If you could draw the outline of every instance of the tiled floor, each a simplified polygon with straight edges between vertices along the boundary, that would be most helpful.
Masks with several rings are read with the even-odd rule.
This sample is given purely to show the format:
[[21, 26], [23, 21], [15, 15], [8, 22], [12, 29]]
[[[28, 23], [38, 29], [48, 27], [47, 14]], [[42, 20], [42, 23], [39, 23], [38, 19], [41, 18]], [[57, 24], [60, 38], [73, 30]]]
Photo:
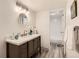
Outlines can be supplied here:
[[34, 57], [38, 58], [46, 58], [47, 57], [49, 52], [46, 48], [42, 48], [41, 51], [41, 55], [40, 53]]
[[51, 44], [51, 49], [49, 54], [51, 55], [48, 57], [53, 58], [63, 58], [63, 48], [62, 47], [60, 48], [56, 46], [58, 45], [54, 44]]
[[[57, 47], [55, 44], [51, 44], [51, 47], [49, 51], [45, 49], [42, 49], [41, 54], [42, 55], [38, 54], [37, 57], [38, 58], [63, 58], [62, 50], [63, 52], [62, 48]], [[59, 52], [59, 50], [60, 50], [60, 51]]]
[[[55, 44], [51, 44], [51, 47], [49, 51], [45, 49], [42, 49], [41, 54], [42, 55], [39, 54], [35, 57], [39, 58], [64, 58], [63, 55], [62, 50], [63, 52], [62, 48], [57, 47]], [[66, 54], [65, 58], [79, 58], [79, 53], [77, 51], [69, 49], [66, 49]], [[59, 50], [60, 50], [60, 51], [59, 52]]]
[[69, 49], [67, 49], [67, 56], [65, 57], [70, 58], [79, 58], [79, 53], [77, 51]]

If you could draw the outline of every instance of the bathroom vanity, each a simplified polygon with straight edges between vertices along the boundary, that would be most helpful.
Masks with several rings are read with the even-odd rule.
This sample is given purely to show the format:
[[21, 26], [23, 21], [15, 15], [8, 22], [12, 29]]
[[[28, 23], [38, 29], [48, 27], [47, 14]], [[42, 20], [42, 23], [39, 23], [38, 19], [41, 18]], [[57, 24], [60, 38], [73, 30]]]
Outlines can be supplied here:
[[41, 53], [41, 36], [38, 34], [34, 34], [32, 35], [25, 36], [23, 37], [19, 37], [18, 40], [13, 39], [15, 40], [7, 39], [6, 42], [6, 46], [7, 46], [6, 48], [7, 52], [6, 50], [7, 55], [6, 53], [8, 59], [9, 58], [30, 58], [34, 56], [36, 54]]

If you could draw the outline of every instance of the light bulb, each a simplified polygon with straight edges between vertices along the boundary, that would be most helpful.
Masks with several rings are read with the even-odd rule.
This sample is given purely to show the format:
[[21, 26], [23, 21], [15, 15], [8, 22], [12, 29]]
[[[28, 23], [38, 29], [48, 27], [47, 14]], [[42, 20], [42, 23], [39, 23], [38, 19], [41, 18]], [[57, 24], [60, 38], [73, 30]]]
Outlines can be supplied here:
[[15, 8], [16, 12], [19, 12], [21, 9], [21, 7], [16, 6]]

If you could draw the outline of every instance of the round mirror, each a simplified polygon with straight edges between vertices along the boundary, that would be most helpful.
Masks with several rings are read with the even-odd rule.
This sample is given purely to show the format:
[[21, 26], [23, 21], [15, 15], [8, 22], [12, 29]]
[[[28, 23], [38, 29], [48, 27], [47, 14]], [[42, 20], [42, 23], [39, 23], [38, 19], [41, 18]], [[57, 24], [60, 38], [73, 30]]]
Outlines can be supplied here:
[[27, 16], [23, 13], [22, 12], [19, 16], [19, 23], [22, 24], [27, 24], [28, 18], [27, 20]]

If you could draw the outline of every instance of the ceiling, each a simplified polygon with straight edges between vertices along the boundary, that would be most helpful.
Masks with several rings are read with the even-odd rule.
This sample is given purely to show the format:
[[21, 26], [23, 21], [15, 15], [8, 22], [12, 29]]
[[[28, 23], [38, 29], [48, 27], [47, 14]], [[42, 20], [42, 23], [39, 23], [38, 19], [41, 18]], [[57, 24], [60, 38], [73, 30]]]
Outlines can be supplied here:
[[37, 11], [49, 10], [53, 9], [64, 8], [66, 5], [66, 1], [68, 0], [21, 0], [22, 3], [26, 5], [26, 6], [34, 11], [39, 12]]

